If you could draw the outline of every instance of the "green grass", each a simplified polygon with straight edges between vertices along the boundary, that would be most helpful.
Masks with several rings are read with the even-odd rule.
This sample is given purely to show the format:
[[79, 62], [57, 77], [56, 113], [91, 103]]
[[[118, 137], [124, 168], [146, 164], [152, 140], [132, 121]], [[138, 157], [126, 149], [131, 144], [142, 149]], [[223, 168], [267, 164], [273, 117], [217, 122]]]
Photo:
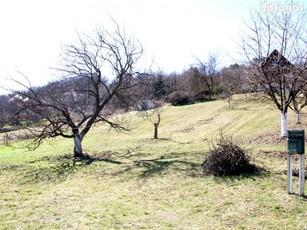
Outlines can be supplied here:
[[[163, 108], [159, 135], [161, 139], [153, 140], [153, 125], [132, 113], [128, 115], [134, 129], [128, 133], [118, 133], [100, 125], [93, 128], [84, 141], [84, 149], [94, 159], [81, 161], [74, 160], [70, 157], [72, 153], [72, 140], [59, 138], [47, 140], [41, 147], [34, 151], [18, 148], [22, 143], [13, 143], [14, 147], [0, 146], [0, 229], [307, 229], [307, 198], [286, 194], [286, 176], [283, 172], [286, 168], [286, 158], [268, 157], [264, 151], [286, 151], [285, 141], [274, 143], [271, 138], [279, 135], [279, 112], [271, 106], [247, 100], [238, 96], [229, 110], [227, 102], [222, 100], [179, 107], [167, 106]], [[268, 170], [259, 175], [218, 178], [200, 176], [200, 166], [204, 159], [206, 152], [222, 131], [231, 136], [241, 145], [250, 150], [255, 162]], [[294, 122], [294, 116], [291, 112], [289, 128], [297, 128]], [[297, 191], [297, 182], [294, 182], [294, 191]]]

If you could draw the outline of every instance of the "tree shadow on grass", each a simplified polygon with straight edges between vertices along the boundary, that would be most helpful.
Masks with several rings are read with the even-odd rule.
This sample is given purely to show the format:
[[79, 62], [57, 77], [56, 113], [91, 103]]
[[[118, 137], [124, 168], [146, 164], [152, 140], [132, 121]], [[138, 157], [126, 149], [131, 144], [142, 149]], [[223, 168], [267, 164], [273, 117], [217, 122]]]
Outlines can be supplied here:
[[165, 173], [170, 172], [174, 172], [183, 174], [195, 177], [199, 176], [199, 172], [201, 164], [199, 163], [192, 162], [176, 159], [172, 159], [159, 158], [155, 159], [141, 160], [134, 161], [134, 165], [139, 168], [143, 169], [141, 173], [140, 172], [139, 177], [144, 178], [148, 178], [153, 176], [160, 175], [165, 172]]
[[97, 157], [83, 157], [81, 158], [74, 158], [69, 161], [61, 163], [53, 167], [53, 168], [56, 173], [58, 178], [62, 181], [66, 180], [69, 176], [74, 174], [84, 168], [91, 165], [92, 163], [99, 162], [105, 162], [113, 164], [122, 164], [122, 162], [110, 159], [111, 158]]
[[264, 169], [254, 173], [244, 173], [237, 175], [216, 176], [210, 175], [202, 175], [205, 177], [213, 177], [213, 180], [218, 184], [227, 184], [230, 186], [232, 186], [238, 182], [243, 180], [250, 180], [255, 182], [258, 179], [262, 179], [268, 177], [268, 176], [270, 173]]
[[[80, 171], [83, 173], [88, 173], [101, 176], [105, 175], [120, 176], [128, 173], [131, 178], [138, 177], [144, 179], [156, 176], [159, 176], [175, 174], [193, 177], [198, 177], [203, 176], [200, 171], [201, 167], [201, 163], [183, 159], [188, 153], [168, 153], [152, 159], [141, 159], [127, 162], [120, 161], [115, 158], [122, 157], [114, 155], [115, 159], [112, 159], [112, 153], [108, 152], [103, 153], [91, 154], [91, 157], [87, 156], [82, 158], [74, 158], [70, 155], [52, 156], [46, 156], [28, 162], [28, 164], [16, 167], [12, 167], [12, 171], [16, 172], [19, 176], [17, 177], [18, 183], [26, 184], [27, 183], [41, 183], [39, 182], [50, 183], [63, 182]], [[217, 182], [223, 183], [234, 180], [243, 179], [255, 179], [255, 177], [264, 176], [264, 173], [254, 175], [245, 175], [222, 178], [216, 178]], [[98, 162], [102, 162], [109, 163], [115, 166], [108, 167], [107, 164], [97, 168], [96, 166], [89, 168], [92, 164]]]
[[[23, 184], [30, 183], [38, 183], [42, 182], [49, 183], [63, 182], [80, 171], [87, 169], [82, 172], [100, 175], [109, 174], [107, 175], [119, 176], [127, 173], [134, 177], [147, 178], [164, 174], [168, 174], [177, 173], [194, 177], [200, 176], [200, 169], [201, 163], [197, 163], [181, 159], [182, 154], [177, 153], [164, 155], [158, 158], [150, 159], [141, 159], [128, 162], [123, 162], [112, 158], [112, 154], [108, 152], [107, 153], [91, 154], [91, 156], [86, 156], [82, 158], [74, 158], [70, 155], [54, 156], [47, 156], [28, 162], [29, 164], [25, 165], [22, 170], [18, 169], [19, 178], [18, 182]], [[105, 162], [114, 165], [119, 165], [111, 168], [107, 167], [104, 169], [99, 168], [93, 168], [89, 170], [87, 168], [95, 162]]]
[[114, 160], [102, 154], [98, 155], [91, 157], [88, 156], [80, 158], [74, 158], [69, 155], [55, 156], [47, 156], [28, 162], [34, 165], [29, 165], [23, 166], [23, 169], [17, 171], [23, 171], [20, 174], [20, 178], [21, 178], [19, 182], [23, 184], [29, 183], [48, 182], [60, 182], [64, 181], [69, 177], [73, 175], [82, 169], [89, 166], [95, 162], [105, 162], [113, 164], [122, 164], [121, 161]]

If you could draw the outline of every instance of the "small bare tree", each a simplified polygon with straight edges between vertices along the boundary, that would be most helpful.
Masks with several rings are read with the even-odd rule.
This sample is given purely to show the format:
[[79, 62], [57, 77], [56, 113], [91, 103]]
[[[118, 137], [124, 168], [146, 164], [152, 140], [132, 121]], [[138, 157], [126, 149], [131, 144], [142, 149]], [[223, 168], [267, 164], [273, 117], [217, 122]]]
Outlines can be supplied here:
[[247, 29], [242, 36], [241, 47], [245, 58], [249, 64], [248, 72], [251, 82], [257, 90], [263, 92], [275, 105], [281, 111], [281, 136], [284, 137], [287, 135], [287, 114], [289, 107], [295, 98], [296, 98], [307, 83], [306, 76], [306, 57], [307, 53], [306, 48], [306, 14], [302, 12], [284, 12], [280, 11], [270, 12], [265, 12], [255, 10], [250, 13], [251, 21], [247, 25]]
[[159, 109], [156, 113], [157, 117], [157, 120], [153, 123], [154, 125], [154, 139], [158, 139], [158, 128], [160, 124], [161, 118], [161, 112]]
[[31, 84], [21, 84], [27, 89], [24, 91], [14, 92], [20, 96], [19, 104], [20, 108], [16, 114], [19, 118], [31, 121], [33, 117], [37, 117], [27, 129], [34, 135], [37, 146], [46, 138], [60, 136], [66, 138], [72, 138], [74, 142], [74, 148], [73, 152], [75, 157], [80, 157], [84, 156], [82, 142], [87, 134], [94, 124], [101, 122], [108, 124], [111, 128], [120, 129], [127, 129], [122, 122], [111, 118], [119, 108], [126, 109], [133, 93], [133, 88], [136, 84], [134, 79], [138, 73], [135, 68], [143, 52], [141, 44], [133, 38], [127, 37], [117, 24], [114, 31], [110, 32], [104, 29], [97, 29], [93, 38], [86, 35], [79, 35], [79, 44], [66, 46], [62, 58], [63, 64], [58, 69], [64, 77], [61, 81], [51, 83], [44, 87], [36, 88], [31, 86]]
[[156, 102], [152, 102], [154, 101], [146, 100], [148, 101], [143, 101], [139, 102], [138, 108], [139, 114], [144, 120], [149, 120], [153, 125], [154, 129], [154, 133], [153, 137], [154, 139], [158, 139], [158, 130], [161, 120], [162, 107], [163, 103], [162, 101]]

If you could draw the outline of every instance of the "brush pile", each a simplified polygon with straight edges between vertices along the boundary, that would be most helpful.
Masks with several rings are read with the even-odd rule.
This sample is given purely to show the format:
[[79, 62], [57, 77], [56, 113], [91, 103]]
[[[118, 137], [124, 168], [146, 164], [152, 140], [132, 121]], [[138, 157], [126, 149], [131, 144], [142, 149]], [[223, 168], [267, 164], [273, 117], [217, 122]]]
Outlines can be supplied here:
[[209, 152], [205, 160], [202, 164], [201, 169], [201, 173], [205, 175], [211, 175], [220, 177], [224, 176], [228, 176], [244, 174], [252, 174], [258, 172], [259, 168], [255, 165], [250, 163], [250, 158], [244, 149], [233, 143], [234, 142], [230, 139], [222, 136], [218, 142], [213, 147]]

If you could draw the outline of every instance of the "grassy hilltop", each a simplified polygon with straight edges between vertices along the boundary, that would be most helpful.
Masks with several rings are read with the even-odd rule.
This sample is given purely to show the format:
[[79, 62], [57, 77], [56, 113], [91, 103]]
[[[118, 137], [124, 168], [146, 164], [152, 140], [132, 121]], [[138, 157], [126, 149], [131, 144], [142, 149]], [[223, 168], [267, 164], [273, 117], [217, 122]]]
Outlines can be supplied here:
[[[246, 99], [245, 96], [237, 96], [229, 109], [226, 101], [220, 100], [180, 107], [166, 106], [162, 109], [158, 140], [153, 140], [153, 124], [132, 113], [125, 115], [134, 129], [127, 133], [117, 133], [100, 124], [93, 128], [84, 141], [84, 150], [93, 158], [86, 160], [72, 160], [72, 140], [59, 138], [46, 140], [43, 145], [34, 151], [29, 151], [21, 148], [25, 143], [21, 142], [13, 143], [9, 146], [0, 145], [0, 229], [307, 229], [307, 205], [306, 198], [286, 194], [286, 161], [285, 157], [286, 141], [279, 138], [280, 114], [272, 106]], [[238, 144], [249, 150], [256, 164], [267, 170], [259, 175], [219, 178], [199, 175], [200, 166], [212, 143], [218, 138], [221, 132], [231, 135]], [[295, 125], [294, 113], [289, 112], [289, 128], [305, 128], [306, 118], [302, 117], [303, 124], [299, 126]], [[296, 181], [293, 190], [297, 191]]]

